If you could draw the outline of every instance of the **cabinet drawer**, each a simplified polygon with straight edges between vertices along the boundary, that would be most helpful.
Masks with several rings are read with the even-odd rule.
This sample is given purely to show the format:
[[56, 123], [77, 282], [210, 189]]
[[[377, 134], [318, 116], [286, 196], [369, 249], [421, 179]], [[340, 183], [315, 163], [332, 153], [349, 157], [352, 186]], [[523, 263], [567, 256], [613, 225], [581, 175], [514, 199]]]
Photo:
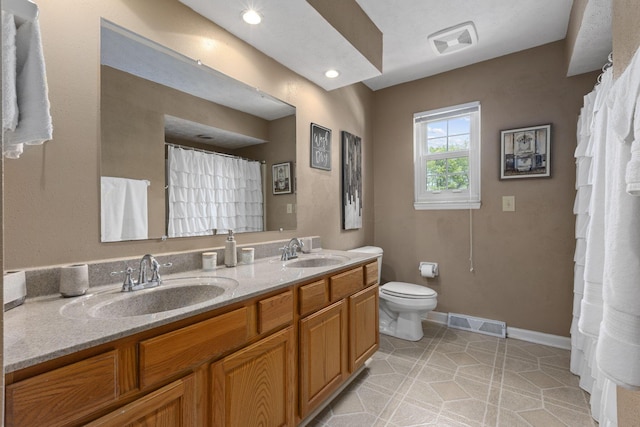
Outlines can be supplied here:
[[332, 302], [338, 300], [355, 292], [363, 288], [364, 271], [362, 267], [361, 267], [330, 277], [330, 297]]
[[329, 296], [327, 290], [327, 280], [321, 280], [299, 287], [299, 314], [303, 316], [311, 312], [321, 309], [329, 303]]
[[117, 351], [113, 351], [84, 360], [7, 386], [6, 391], [6, 426], [58, 426], [67, 424], [100, 408], [116, 400], [118, 396]]
[[369, 264], [365, 265], [365, 286], [367, 286], [375, 284], [378, 282], [378, 273], [379, 269], [378, 262], [376, 261]]
[[292, 322], [293, 318], [293, 292], [289, 290], [269, 298], [258, 301], [258, 333], [262, 334], [263, 333]]
[[229, 350], [236, 348], [247, 342], [248, 332], [247, 309], [244, 307], [239, 309], [187, 327], [153, 338], [140, 342], [140, 377], [141, 389], [188, 368], [193, 367]]

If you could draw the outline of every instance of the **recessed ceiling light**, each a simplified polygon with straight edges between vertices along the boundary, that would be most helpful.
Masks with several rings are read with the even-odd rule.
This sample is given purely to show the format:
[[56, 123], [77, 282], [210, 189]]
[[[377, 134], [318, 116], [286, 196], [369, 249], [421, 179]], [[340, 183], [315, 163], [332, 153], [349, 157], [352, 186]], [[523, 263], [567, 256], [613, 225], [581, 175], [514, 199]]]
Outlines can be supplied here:
[[339, 76], [340, 75], [339, 71], [338, 71], [334, 69], [330, 69], [325, 72], [325, 76], [328, 78], [335, 78]]
[[256, 11], [252, 9], [248, 9], [250, 10], [246, 10], [242, 13], [242, 17], [245, 22], [252, 25], [256, 25], [260, 23], [262, 19], [261, 15]]

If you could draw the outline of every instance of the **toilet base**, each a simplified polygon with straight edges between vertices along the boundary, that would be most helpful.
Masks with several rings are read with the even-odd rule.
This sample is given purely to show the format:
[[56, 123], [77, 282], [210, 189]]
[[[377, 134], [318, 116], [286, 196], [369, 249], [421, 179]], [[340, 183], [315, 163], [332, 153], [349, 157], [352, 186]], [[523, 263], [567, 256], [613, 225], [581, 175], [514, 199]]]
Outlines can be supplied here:
[[423, 312], [407, 312], [399, 313], [397, 318], [393, 319], [385, 313], [381, 311], [380, 316], [380, 322], [379, 327], [380, 333], [402, 339], [413, 341], [419, 341], [424, 336], [421, 319]]

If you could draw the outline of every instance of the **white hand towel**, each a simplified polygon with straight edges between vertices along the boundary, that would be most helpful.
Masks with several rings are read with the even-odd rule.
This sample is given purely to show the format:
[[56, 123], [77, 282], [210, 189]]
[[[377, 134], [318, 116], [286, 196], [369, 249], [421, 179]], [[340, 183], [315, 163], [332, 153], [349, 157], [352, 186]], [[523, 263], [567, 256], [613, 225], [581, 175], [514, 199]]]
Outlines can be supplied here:
[[148, 216], [147, 189], [150, 181], [111, 177], [101, 177], [101, 241], [108, 242], [127, 240], [139, 240], [148, 238]]
[[626, 166], [625, 180], [626, 182], [626, 192], [633, 196], [640, 196], [640, 106], [636, 105], [634, 117], [634, 139], [631, 145], [631, 157]]
[[14, 130], [18, 122], [18, 110], [16, 88], [16, 47], [15, 43], [16, 35], [16, 27], [13, 14], [2, 11], [2, 88], [2, 104], [3, 130]]
[[614, 111], [611, 117], [611, 123], [614, 129], [623, 142], [632, 142], [633, 138], [634, 114], [640, 92], [640, 48], [634, 55], [628, 66], [623, 73], [617, 80], [615, 84], [615, 90], [612, 90], [608, 98], [609, 105]]
[[631, 195], [636, 196], [640, 196], [640, 135], [631, 145], [631, 158], [627, 164], [625, 177], [626, 183], [626, 191]]
[[124, 213], [126, 201], [126, 182], [124, 179], [112, 177], [101, 177], [101, 242], [108, 242], [117, 241], [121, 240], [121, 232], [124, 219]]
[[52, 121], [51, 117], [45, 66], [41, 40], [39, 23], [37, 19], [32, 22], [27, 21], [20, 25], [16, 32], [16, 38], [17, 72], [16, 76], [17, 86], [17, 101], [19, 112], [19, 119], [18, 124], [14, 131], [6, 131], [5, 136], [5, 146], [18, 146], [22, 144], [34, 145], [52, 139]]
[[596, 359], [601, 369], [611, 380], [617, 384], [630, 389], [640, 389], [640, 344], [638, 340], [638, 330], [640, 330], [640, 317], [623, 313], [605, 305], [603, 322], [601, 328], [597, 349]]

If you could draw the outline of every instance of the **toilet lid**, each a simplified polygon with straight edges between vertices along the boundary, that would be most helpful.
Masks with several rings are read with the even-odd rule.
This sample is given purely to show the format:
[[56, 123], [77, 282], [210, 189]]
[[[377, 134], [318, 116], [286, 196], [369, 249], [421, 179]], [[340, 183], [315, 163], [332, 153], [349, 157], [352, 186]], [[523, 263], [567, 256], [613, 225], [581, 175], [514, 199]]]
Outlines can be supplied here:
[[401, 282], [390, 282], [381, 286], [381, 291], [386, 294], [398, 297], [416, 299], [424, 299], [437, 297], [437, 293], [433, 290], [427, 287], [409, 283]]

